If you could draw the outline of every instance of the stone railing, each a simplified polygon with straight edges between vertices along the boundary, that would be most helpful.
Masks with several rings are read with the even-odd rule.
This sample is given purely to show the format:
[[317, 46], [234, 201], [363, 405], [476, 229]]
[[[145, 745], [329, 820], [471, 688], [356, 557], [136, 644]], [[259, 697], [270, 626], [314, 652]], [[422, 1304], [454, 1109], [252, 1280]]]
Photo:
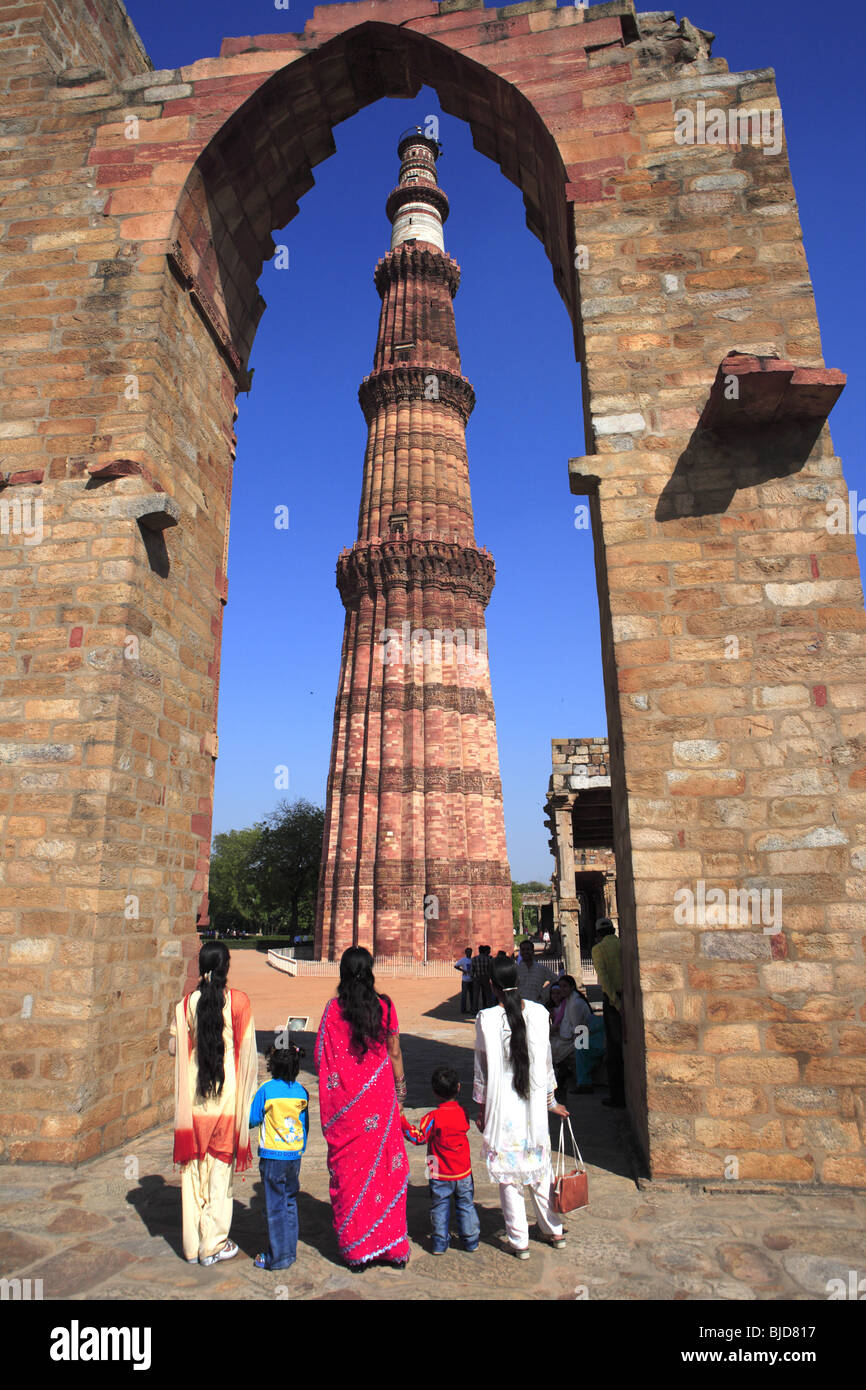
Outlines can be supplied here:
[[[460, 980], [454, 970], [455, 963], [449, 960], [420, 962], [405, 956], [374, 957], [374, 974], [379, 977], [450, 978], [453, 972], [456, 992]], [[278, 949], [268, 951], [267, 958], [270, 965], [284, 973], [297, 976], [335, 977], [339, 975], [339, 962], [324, 960], [307, 961], [294, 959]]]

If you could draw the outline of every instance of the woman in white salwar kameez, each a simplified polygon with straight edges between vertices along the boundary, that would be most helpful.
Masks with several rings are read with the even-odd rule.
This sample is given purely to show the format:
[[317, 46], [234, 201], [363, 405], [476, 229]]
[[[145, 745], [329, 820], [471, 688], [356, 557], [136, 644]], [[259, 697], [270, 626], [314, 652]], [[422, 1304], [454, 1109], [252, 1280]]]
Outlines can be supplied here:
[[529, 1259], [529, 1236], [523, 1188], [528, 1187], [542, 1236], [557, 1249], [566, 1244], [561, 1221], [550, 1209], [551, 1173], [548, 1113], [567, 1117], [568, 1110], [555, 1102], [555, 1083], [549, 1036], [549, 1013], [543, 1006], [519, 998], [516, 964], [510, 960], [496, 961], [491, 972], [496, 1005], [480, 1012], [476, 1020], [475, 1068], [473, 1098], [482, 1107], [477, 1123], [483, 1135], [483, 1153], [491, 1180], [497, 1184], [510, 1248], [518, 1258]]

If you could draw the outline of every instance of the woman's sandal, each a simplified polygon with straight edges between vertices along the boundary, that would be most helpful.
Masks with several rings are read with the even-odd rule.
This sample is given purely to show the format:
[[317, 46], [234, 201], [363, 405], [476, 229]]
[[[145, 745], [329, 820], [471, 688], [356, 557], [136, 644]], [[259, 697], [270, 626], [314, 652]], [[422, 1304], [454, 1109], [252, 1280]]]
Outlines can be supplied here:
[[210, 1266], [216, 1263], [234, 1258], [239, 1253], [237, 1244], [228, 1239], [222, 1249], [213, 1255], [204, 1258], [200, 1258], [199, 1263], [204, 1266]]

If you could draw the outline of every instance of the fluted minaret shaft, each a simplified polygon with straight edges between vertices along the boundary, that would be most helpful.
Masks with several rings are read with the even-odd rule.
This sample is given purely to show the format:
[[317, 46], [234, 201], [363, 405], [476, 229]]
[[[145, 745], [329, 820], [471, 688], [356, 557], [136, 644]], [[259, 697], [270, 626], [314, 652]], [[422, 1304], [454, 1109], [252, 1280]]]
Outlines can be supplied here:
[[452, 304], [461, 272], [444, 250], [443, 226], [449, 203], [437, 180], [438, 143], [416, 129], [400, 138], [401, 176], [386, 205], [392, 228], [391, 249], [376, 267], [375, 280], [382, 302], [372, 373], [362, 382], [358, 396], [369, 427], [356, 544], [338, 560], [337, 583], [347, 611], [336, 707], [316, 929], [317, 954], [334, 958], [353, 943], [380, 955], [448, 957], [470, 944], [512, 947], [511, 900], [484, 613], [495, 580], [492, 558], [475, 544], [465, 433], [475, 394], [462, 373]]

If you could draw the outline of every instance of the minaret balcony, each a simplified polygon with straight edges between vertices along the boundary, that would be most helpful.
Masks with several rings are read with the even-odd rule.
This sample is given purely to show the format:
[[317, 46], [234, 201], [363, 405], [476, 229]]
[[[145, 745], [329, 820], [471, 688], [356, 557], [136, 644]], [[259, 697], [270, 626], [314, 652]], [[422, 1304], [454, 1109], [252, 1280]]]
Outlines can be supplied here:
[[464, 593], [487, 607], [495, 582], [495, 563], [488, 549], [444, 539], [440, 532], [430, 531], [354, 543], [353, 548], [342, 550], [337, 563], [337, 586], [346, 607], [357, 603], [363, 594], [381, 593], [394, 588], [434, 588]]
[[386, 215], [392, 224], [399, 210], [409, 203], [420, 202], [431, 205], [437, 212], [443, 223], [447, 220], [450, 209], [448, 197], [438, 185], [417, 183], [395, 187], [386, 201]]
[[371, 424], [378, 414], [390, 405], [414, 400], [443, 405], [456, 411], [465, 427], [475, 404], [475, 394], [471, 383], [463, 376], [448, 370], [427, 365], [413, 365], [398, 363], [366, 376], [359, 387], [358, 397], [367, 425]]

